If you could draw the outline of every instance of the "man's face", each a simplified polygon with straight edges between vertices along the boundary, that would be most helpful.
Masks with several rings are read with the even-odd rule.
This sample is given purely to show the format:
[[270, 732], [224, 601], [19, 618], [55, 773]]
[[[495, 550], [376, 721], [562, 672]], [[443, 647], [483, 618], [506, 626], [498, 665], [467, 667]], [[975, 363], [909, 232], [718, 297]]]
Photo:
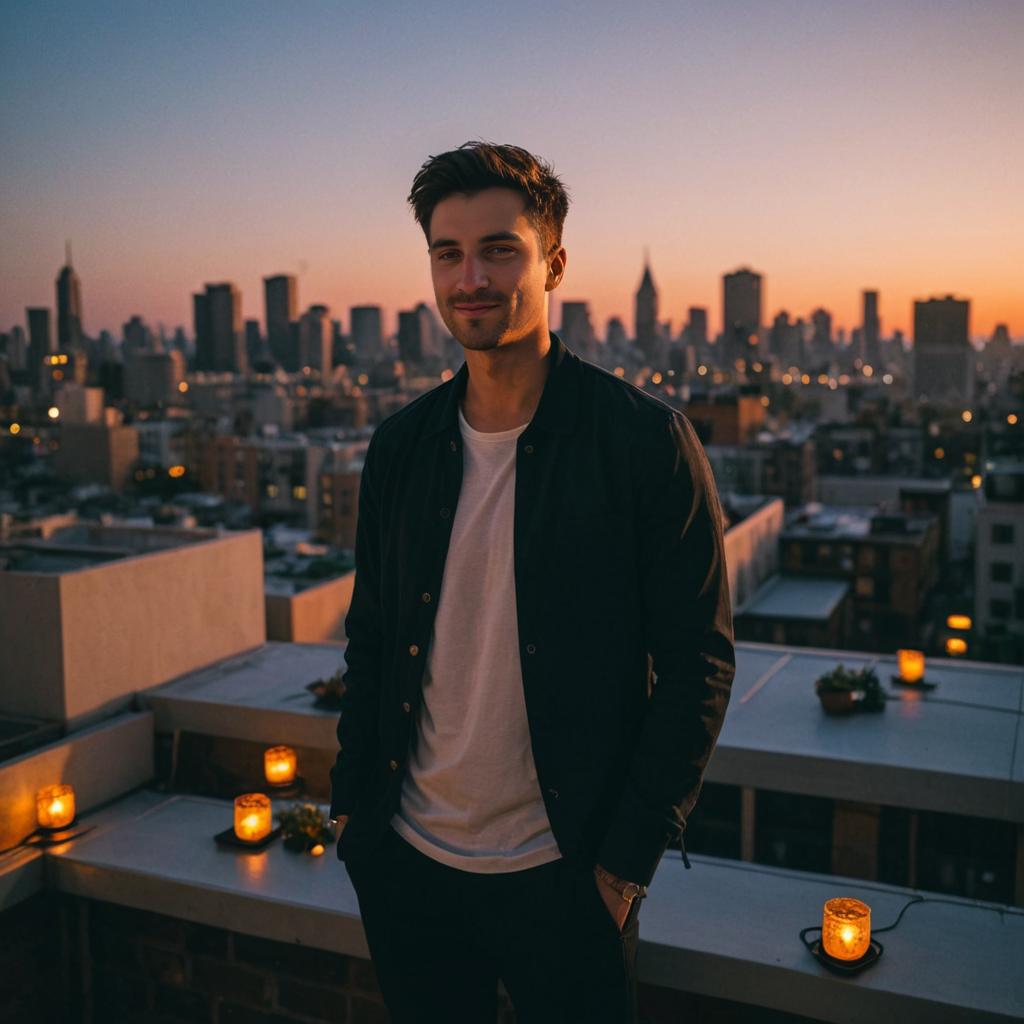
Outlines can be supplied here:
[[542, 327], [546, 333], [546, 292], [558, 285], [564, 264], [564, 248], [545, 260], [538, 234], [524, 211], [524, 196], [513, 190], [496, 186], [471, 195], [454, 194], [437, 203], [430, 221], [430, 258], [432, 279], [438, 310], [450, 332], [465, 349], [488, 350], [521, 340]]

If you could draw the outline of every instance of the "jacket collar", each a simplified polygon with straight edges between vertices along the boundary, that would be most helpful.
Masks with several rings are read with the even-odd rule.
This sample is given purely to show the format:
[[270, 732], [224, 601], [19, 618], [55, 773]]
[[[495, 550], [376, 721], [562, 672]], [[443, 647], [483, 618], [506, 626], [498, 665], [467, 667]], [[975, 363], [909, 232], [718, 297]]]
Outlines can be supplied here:
[[[577, 372], [579, 360], [554, 331], [549, 331], [550, 341], [548, 373], [539, 403], [528, 428], [529, 432], [569, 433], [573, 428], [577, 413], [579, 380]], [[425, 422], [424, 433], [431, 436], [445, 429], [458, 431], [457, 419], [459, 403], [464, 396], [469, 375], [468, 363], [464, 362], [434, 406]], [[447, 386], [442, 385], [439, 392]]]

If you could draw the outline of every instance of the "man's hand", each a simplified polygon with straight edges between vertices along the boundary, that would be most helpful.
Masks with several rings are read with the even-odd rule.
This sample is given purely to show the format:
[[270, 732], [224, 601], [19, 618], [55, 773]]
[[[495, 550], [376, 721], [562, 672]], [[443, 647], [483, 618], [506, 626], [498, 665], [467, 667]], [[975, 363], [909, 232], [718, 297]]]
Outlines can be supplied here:
[[619, 892], [594, 871], [594, 877], [600, 893], [608, 909], [620, 932], [621, 932], [630, 909], [630, 905]]

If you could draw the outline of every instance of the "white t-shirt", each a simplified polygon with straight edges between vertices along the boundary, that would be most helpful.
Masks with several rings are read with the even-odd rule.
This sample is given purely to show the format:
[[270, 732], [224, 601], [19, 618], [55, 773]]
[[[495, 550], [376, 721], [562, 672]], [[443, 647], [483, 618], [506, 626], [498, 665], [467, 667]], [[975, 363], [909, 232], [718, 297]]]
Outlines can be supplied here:
[[459, 407], [459, 424], [464, 442], [463, 475], [423, 679], [423, 701], [398, 811], [390, 823], [410, 844], [439, 862], [467, 871], [490, 873], [522, 870], [561, 858], [540, 790], [531, 748], [520, 663], [513, 552], [516, 441], [528, 424], [500, 432], [479, 432], [469, 425]]

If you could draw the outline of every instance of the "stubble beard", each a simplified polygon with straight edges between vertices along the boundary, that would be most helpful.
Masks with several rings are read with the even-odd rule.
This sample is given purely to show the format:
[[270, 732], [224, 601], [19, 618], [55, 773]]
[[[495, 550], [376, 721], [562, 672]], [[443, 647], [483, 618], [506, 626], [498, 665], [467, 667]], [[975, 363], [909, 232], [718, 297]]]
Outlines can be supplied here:
[[[486, 351], [498, 348], [506, 337], [513, 317], [513, 305], [503, 302], [500, 318], [495, 322], [484, 325], [484, 317], [476, 318], [465, 318], [449, 308], [444, 311], [448, 314], [442, 317], [451, 334], [463, 348], [476, 351]], [[518, 292], [516, 298], [520, 298]]]

